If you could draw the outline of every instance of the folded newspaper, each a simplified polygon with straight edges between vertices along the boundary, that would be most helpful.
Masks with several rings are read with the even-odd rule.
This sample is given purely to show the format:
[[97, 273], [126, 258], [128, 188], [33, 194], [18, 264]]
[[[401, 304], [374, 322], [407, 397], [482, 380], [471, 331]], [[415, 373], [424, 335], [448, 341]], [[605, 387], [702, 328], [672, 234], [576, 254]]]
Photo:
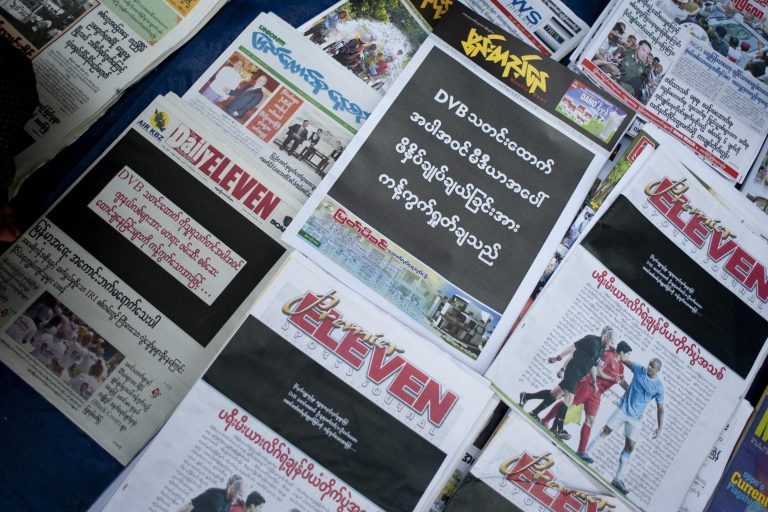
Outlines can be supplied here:
[[768, 75], [766, 71], [768, 37], [765, 20], [768, 10], [764, 1], [754, 0], [698, 2], [683, 2], [675, 0], [613, 0], [572, 58], [581, 70], [602, 87], [610, 91], [638, 113], [641, 118], [662, 127], [709, 162], [712, 166], [730, 179], [741, 183], [758, 156], [768, 133]]
[[306, 40], [293, 28], [274, 14], [262, 13], [241, 33], [184, 95], [184, 100], [231, 140], [233, 145], [258, 169], [272, 174], [288, 185], [296, 199], [303, 203], [338, 159], [381, 98], [378, 94], [362, 83], [349, 79], [339, 64], [321, 50]]
[[679, 506], [728, 417], [708, 411], [731, 411], [748, 388], [765, 357], [768, 332], [768, 273], [765, 266], [766, 242], [758, 236], [765, 225], [758, 212], [725, 180], [668, 136], [650, 129], [653, 139], [661, 142], [656, 149], [646, 147], [631, 169], [598, 212], [588, 230], [572, 248], [486, 374], [505, 399], [539, 420], [564, 450], [634, 506], [648, 511]]
[[294, 252], [260, 298], [252, 312], [205, 375], [176, 410], [107, 505], [106, 511], [143, 510], [170, 512], [213, 506], [212, 511], [265, 504], [265, 509], [277, 511], [395, 511], [428, 510], [470, 444], [485, 425], [498, 402], [486, 381], [462, 366], [318, 268], [299, 254]]
[[70, 189], [0, 258], [0, 359], [122, 463], [127, 463], [158, 429], [217, 354], [256, 301], [259, 284], [285, 251], [278, 241], [285, 218], [295, 215], [298, 206], [275, 177], [253, 168], [222, 141], [177, 98], [157, 98]]
[[632, 510], [618, 499], [606, 488], [595, 481], [527, 420], [515, 411], [510, 411], [448, 504], [445, 512], [469, 512], [482, 511], [505, 512], [616, 512]]
[[459, 3], [449, 10], [348, 149], [287, 230], [285, 240], [365, 296], [373, 295], [385, 310], [471, 367], [483, 371], [491, 362], [581, 204], [596, 175], [632, 117], [614, 98], [594, 91], [576, 75], [547, 58]]
[[224, 4], [223, 0], [80, 0], [55, 1], [33, 0], [0, 0], [0, 35], [31, 60], [36, 74], [39, 103], [33, 117], [24, 127], [31, 145], [17, 156], [17, 188], [28, 175], [85, 131], [119, 96], [122, 91], [137, 80], [188, 39]]
[[[385, 0], [341, 0], [298, 28], [309, 40], [320, 47], [359, 79], [381, 93], [385, 93], [410, 61], [431, 30], [438, 24], [454, 3], [454, 0], [407, 0], [396, 2]], [[463, 4], [538, 50], [543, 54], [556, 60], [563, 59], [589, 31], [589, 27], [559, 0], [460, 0]]]

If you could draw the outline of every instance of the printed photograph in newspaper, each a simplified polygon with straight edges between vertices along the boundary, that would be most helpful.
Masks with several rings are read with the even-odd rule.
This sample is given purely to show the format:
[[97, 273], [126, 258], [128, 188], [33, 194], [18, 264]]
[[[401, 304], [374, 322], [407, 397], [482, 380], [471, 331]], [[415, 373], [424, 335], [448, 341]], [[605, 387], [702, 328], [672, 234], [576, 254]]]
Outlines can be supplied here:
[[428, 34], [426, 27], [419, 23], [408, 1], [370, 0], [352, 0], [334, 5], [331, 9], [298, 28], [311, 42], [320, 47], [337, 62], [375, 90], [384, 94], [411, 59]]
[[22, 37], [16, 41], [16, 46], [23, 46], [30, 45], [30, 56], [42, 50], [54, 39], [67, 31], [91, 10], [100, 3], [96, 0], [74, 0], [59, 3], [49, 2], [24, 2], [20, 0], [0, 0], [0, 16], [11, 25], [3, 28], [12, 39], [15, 32]]

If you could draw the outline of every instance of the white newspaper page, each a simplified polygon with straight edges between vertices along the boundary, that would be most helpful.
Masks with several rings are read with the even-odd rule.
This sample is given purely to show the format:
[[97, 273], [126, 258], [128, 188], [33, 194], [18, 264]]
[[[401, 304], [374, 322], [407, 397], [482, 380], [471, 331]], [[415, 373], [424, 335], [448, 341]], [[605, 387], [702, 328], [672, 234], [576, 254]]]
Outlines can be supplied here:
[[638, 508], [652, 510], [679, 506], [728, 417], [708, 412], [731, 410], [748, 388], [763, 360], [768, 329], [768, 276], [765, 265], [765, 242], [753, 233], [760, 215], [726, 181], [671, 139], [663, 142], [653, 151], [643, 151], [629, 174], [603, 205], [587, 231], [574, 246], [486, 374], [507, 400], [542, 422], [541, 428], [576, 460]]
[[722, 476], [728, 461], [741, 434], [754, 409], [748, 401], [740, 400], [738, 405], [727, 425], [723, 429], [698, 472], [678, 512], [694, 512], [705, 510], [709, 500], [715, 491]]
[[291, 187], [298, 201], [305, 201], [341, 155], [380, 99], [379, 95], [363, 84], [349, 78], [334, 60], [306, 40], [292, 27], [274, 15], [260, 14], [184, 95], [184, 99], [231, 139], [232, 143], [258, 168], [270, 171]]
[[25, 129], [32, 145], [16, 157], [17, 186], [33, 171], [81, 134], [121, 92], [196, 31], [224, 2], [213, 0], [0, 0], [0, 37], [10, 41], [18, 50], [31, 59], [36, 74], [39, 105]]
[[683, 3], [672, 0], [624, 0], [599, 30], [592, 35], [592, 40], [579, 57], [578, 66], [597, 83], [617, 96], [641, 116], [666, 130], [705, 159], [717, 170], [732, 180], [741, 183], [758, 155], [768, 132], [768, 88], [765, 62], [767, 41], [764, 20], [768, 10], [763, 2], [752, 0], [698, 3]]
[[69, 191], [0, 258], [0, 359], [122, 463], [127, 463], [156, 431], [217, 354], [256, 300], [257, 286], [285, 251], [277, 240], [283, 218], [295, 211], [271, 175], [256, 173], [224, 146], [205, 135], [210, 128], [185, 115], [179, 103], [158, 98], [145, 110]]
[[255, 492], [268, 511], [395, 511], [428, 510], [451, 470], [483, 427], [498, 402], [486, 381], [463, 367], [295, 252], [256, 304], [252, 312], [205, 375], [171, 417], [106, 509], [175, 512], [190, 504], [196, 508], [212, 502], [227, 508], [256, 502]]
[[631, 509], [614, 496], [610, 491], [596, 482], [534, 426], [515, 411], [510, 412], [480, 456], [448, 505], [446, 512], [472, 512], [476, 511], [517, 512], [523, 510], [528, 512], [625, 512]]
[[321, 48], [352, 75], [383, 95], [410, 61], [416, 51], [426, 38], [432, 27], [417, 14], [417, 9], [408, 0], [393, 2], [382, 1], [374, 2], [359, 0], [346, 1], [342, 0], [297, 28], [309, 41]]
[[557, 0], [460, 0], [461, 2], [502, 28], [521, 39], [541, 52], [555, 60], [561, 60], [576, 47], [589, 30], [589, 26], [579, 18], [563, 3]]
[[[285, 240], [366, 296], [374, 296], [381, 307], [474, 369], [487, 368], [570, 224], [596, 175], [631, 118], [616, 99], [596, 93], [571, 72], [485, 20], [461, 4], [451, 7], [349, 150], [287, 230]], [[506, 66], [494, 56], [507, 55]]]

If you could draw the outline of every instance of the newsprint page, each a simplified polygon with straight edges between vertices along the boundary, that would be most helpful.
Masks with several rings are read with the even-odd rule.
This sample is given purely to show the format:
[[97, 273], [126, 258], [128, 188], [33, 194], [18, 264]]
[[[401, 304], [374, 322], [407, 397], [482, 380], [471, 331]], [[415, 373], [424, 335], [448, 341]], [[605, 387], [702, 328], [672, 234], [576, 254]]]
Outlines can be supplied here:
[[499, 404], [487, 381], [455, 361], [298, 254], [294, 252], [262, 296], [247, 319], [205, 375], [171, 417], [104, 510], [110, 511], [143, 510], [154, 512], [176, 512], [190, 505], [201, 508], [217, 495], [246, 503], [266, 503], [265, 509], [276, 512], [306, 511], [357, 512], [428, 510], [458, 462]]
[[[765, 264], [766, 244], [756, 231], [761, 213], [710, 168], [669, 137], [654, 150], [644, 150], [625, 179], [602, 206], [589, 229], [569, 253], [486, 374], [509, 403], [540, 421], [540, 427], [577, 461], [634, 506], [648, 511], [680, 505], [710, 449], [765, 358], [768, 329], [768, 277]], [[661, 132], [652, 136], [658, 140], [665, 135]]]
[[20, 52], [31, 60], [36, 75], [39, 104], [32, 119], [24, 126], [31, 145], [16, 157], [17, 185], [38, 167], [81, 134], [119, 95], [121, 91], [137, 80], [160, 60], [194, 34], [197, 30], [224, 2], [219, 0], [71, 0], [64, 2], [41, 0], [0, 0], [0, 37], [8, 41]]
[[471, 367], [483, 372], [495, 355], [567, 229], [599, 171], [632, 115], [612, 97], [597, 92], [575, 75], [458, 3], [448, 11], [334, 169], [318, 188], [286, 232], [284, 240], [368, 297], [372, 291], [385, 310]]
[[218, 353], [257, 298], [257, 286], [285, 251], [277, 240], [284, 217], [294, 215], [298, 207], [272, 176], [254, 171], [228, 147], [207, 135], [195, 116], [186, 114], [179, 99], [158, 98], [146, 109], [69, 191], [0, 258], [0, 359], [122, 463], [127, 463], [147, 442]]
[[585, 45], [573, 58], [578, 67], [600, 86], [610, 91], [638, 113], [640, 117], [661, 127], [704, 158], [716, 169], [731, 180], [741, 183], [759, 154], [768, 133], [768, 79], [763, 58], [768, 39], [764, 22], [768, 8], [763, 0], [749, 0], [714, 2], [678, 2], [674, 0], [622, 0], [615, 3], [610, 15], [594, 26]]
[[449, 503], [446, 512], [473, 512], [477, 511], [510, 512], [627, 512], [631, 510], [619, 500], [607, 489], [595, 481], [549, 439], [513, 409], [508, 413]]
[[184, 95], [183, 99], [232, 140], [234, 145], [258, 168], [275, 175], [290, 187], [298, 201], [304, 202], [342, 154], [381, 98], [378, 94], [363, 83], [349, 78], [331, 57], [302, 37], [295, 29], [273, 14], [262, 13], [246, 28]]

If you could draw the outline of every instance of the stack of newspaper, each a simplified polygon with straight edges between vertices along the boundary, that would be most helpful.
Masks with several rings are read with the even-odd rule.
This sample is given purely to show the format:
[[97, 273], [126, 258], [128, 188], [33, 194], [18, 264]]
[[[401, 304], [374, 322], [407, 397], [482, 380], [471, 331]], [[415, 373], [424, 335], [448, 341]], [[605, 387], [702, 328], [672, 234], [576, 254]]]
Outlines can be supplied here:
[[700, 448], [712, 446], [728, 419], [725, 415], [710, 415], [707, 411], [731, 411], [745, 393], [765, 358], [768, 333], [768, 280], [764, 218], [722, 178], [659, 130], [651, 130], [652, 139], [663, 141], [655, 148], [646, 148], [602, 207], [578, 243], [572, 248], [486, 374], [502, 396], [530, 418], [589, 473], [635, 507], [650, 510], [681, 503], [707, 453]]
[[225, 0], [98, 0], [0, 0], [0, 37], [10, 42], [20, 53], [31, 59], [36, 74], [39, 103], [33, 117], [25, 127], [30, 145], [16, 157], [16, 187], [32, 172], [77, 138], [118, 99], [123, 90], [137, 81], [168, 55], [194, 35], [224, 4]]
[[[339, 511], [388, 510], [698, 510], [706, 503], [751, 409], [742, 399], [768, 351], [768, 230], [764, 217], [732, 186], [765, 156], [764, 85], [740, 72], [727, 79], [713, 70], [734, 65], [709, 57], [691, 25], [660, 24], [668, 12], [615, 0], [576, 53], [585, 77], [555, 63], [585, 35], [588, 27], [557, 1], [394, 2], [380, 21], [360, 2], [341, 2], [295, 30], [273, 14], [259, 14], [182, 97], [158, 97], [43, 217], [0, 258], [0, 358], [122, 463], [134, 461], [94, 509]], [[621, 41], [620, 74], [635, 65], [645, 104], [628, 92], [634, 82], [610, 76], [594, 59], [606, 55], [599, 33], [629, 24], [670, 52], [657, 92], [648, 89], [656, 61], [641, 54], [648, 43]], [[636, 114], [665, 128], [645, 124], [634, 140], [622, 139]], [[688, 121], [663, 115], [672, 95]], [[706, 129], [697, 129], [690, 116], [701, 109]], [[113, 2], [123, 14], [143, 3]], [[722, 173], [703, 163], [686, 144]]]

